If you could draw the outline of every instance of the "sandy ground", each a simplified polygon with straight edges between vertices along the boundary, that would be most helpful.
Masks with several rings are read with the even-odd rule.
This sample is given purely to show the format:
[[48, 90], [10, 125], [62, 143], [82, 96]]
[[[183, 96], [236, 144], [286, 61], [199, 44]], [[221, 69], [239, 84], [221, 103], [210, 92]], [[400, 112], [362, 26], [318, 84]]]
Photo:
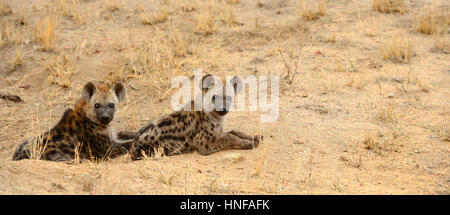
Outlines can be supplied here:
[[[62, 1], [1, 0], [9, 5], [13, 11], [0, 16], [2, 28], [12, 24], [15, 41], [7, 42], [0, 47], [0, 60], [1, 92], [19, 95], [24, 101], [18, 103], [0, 99], [0, 194], [446, 194], [450, 193], [449, 123], [450, 119], [450, 58], [447, 52], [436, 49], [435, 36], [415, 32], [414, 27], [417, 12], [426, 6], [433, 6], [448, 5], [447, 1], [405, 1], [404, 12], [390, 14], [373, 11], [371, 0], [329, 0], [326, 6], [326, 13], [317, 20], [307, 20], [301, 17], [301, 2], [285, 0], [242, 0], [235, 4], [215, 3], [216, 31], [209, 35], [194, 32], [202, 10], [187, 11], [179, 1], [104, 1], [96, 0], [67, 2], [68, 16], [59, 5]], [[236, 129], [249, 134], [261, 133], [266, 137], [258, 149], [250, 150], [228, 150], [205, 156], [194, 153], [132, 162], [127, 155], [111, 160], [96, 162], [85, 161], [77, 165], [37, 160], [11, 161], [14, 148], [28, 137], [41, 133], [55, 124], [66, 108], [71, 107], [79, 96], [81, 87], [88, 81], [113, 80], [119, 79], [130, 85], [126, 101], [121, 105], [115, 124], [118, 129], [136, 129], [150, 120], [171, 112], [170, 78], [176, 75], [192, 76], [193, 68], [203, 68], [206, 72], [223, 77], [227, 75], [255, 76], [280, 75], [280, 116], [274, 123], [260, 123], [260, 112], [239, 111], [228, 113], [226, 129]], [[59, 15], [53, 51], [42, 51], [33, 34], [36, 23], [54, 7]], [[411, 39], [413, 46], [412, 56], [408, 63], [395, 63], [382, 57], [379, 47], [395, 35]], [[147, 70], [137, 63], [135, 69], [131, 70], [130, 58], [137, 62], [144, 56], [152, 62], [168, 58], [163, 64]], [[142, 23], [142, 15], [168, 12], [167, 20], [151, 25]], [[48, 61], [57, 56], [64, 74], [51, 74]], [[298, 66], [293, 81], [283, 79], [287, 74], [282, 55], [287, 64]], [[186, 54], [167, 56], [163, 53], [172, 53], [179, 41], [186, 45]], [[67, 77], [68, 88], [51, 82], [56, 77]], [[17, 52], [22, 53], [22, 64], [15, 67], [11, 65]], [[84, 21], [78, 22], [70, 11], [77, 7]], [[317, 1], [311, 1], [306, 4], [316, 7]], [[181, 41], [172, 35], [183, 35]], [[200, 1], [199, 6], [212, 3]], [[227, 14], [232, 9], [232, 20]]]

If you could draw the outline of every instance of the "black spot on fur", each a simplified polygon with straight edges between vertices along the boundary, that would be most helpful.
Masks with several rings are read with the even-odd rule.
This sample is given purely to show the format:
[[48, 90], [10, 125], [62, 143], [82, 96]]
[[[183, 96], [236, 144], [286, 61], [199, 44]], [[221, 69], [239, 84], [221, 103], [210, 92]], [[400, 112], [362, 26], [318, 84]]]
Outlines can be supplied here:
[[172, 141], [180, 141], [184, 142], [185, 140], [185, 138], [184, 137], [180, 137], [171, 135], [164, 135], [166, 136], [161, 136], [159, 137], [159, 141], [171, 140]]
[[161, 122], [158, 124], [158, 128], [159, 126], [160, 128], [165, 126], [169, 126], [173, 124], [174, 123], [170, 120], [165, 120]]
[[154, 125], [153, 124], [149, 124], [149, 125], [143, 128], [139, 131], [140, 133], [141, 134], [142, 134], [148, 131], [149, 130], [153, 130], [154, 129]]

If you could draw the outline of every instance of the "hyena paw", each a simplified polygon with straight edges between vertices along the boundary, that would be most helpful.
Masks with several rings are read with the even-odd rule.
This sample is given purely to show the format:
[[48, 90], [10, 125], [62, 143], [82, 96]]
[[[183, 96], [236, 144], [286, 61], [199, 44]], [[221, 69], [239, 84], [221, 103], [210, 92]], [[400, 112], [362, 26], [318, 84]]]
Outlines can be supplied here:
[[254, 148], [258, 147], [260, 143], [264, 142], [263, 141], [263, 135], [256, 135], [253, 137], [253, 141], [252, 141], [254, 145]]

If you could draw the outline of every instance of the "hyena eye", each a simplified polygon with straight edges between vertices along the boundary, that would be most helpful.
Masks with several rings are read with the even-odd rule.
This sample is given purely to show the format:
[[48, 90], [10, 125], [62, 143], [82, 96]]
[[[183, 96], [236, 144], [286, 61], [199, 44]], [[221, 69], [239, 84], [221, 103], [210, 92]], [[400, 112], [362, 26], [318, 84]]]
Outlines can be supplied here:
[[112, 109], [113, 108], [115, 107], [114, 103], [110, 103], [109, 105]]
[[94, 106], [95, 109], [98, 109], [100, 106], [99, 102], [98, 104], [97, 102]]

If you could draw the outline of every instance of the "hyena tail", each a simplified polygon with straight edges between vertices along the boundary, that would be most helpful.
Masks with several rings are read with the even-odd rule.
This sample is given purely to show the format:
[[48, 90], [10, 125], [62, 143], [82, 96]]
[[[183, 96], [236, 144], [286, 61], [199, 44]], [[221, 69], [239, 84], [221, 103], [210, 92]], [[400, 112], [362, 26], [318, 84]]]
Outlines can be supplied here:
[[29, 146], [28, 140], [18, 146], [13, 155], [12, 159], [15, 160], [29, 159], [29, 149], [28, 144]]

